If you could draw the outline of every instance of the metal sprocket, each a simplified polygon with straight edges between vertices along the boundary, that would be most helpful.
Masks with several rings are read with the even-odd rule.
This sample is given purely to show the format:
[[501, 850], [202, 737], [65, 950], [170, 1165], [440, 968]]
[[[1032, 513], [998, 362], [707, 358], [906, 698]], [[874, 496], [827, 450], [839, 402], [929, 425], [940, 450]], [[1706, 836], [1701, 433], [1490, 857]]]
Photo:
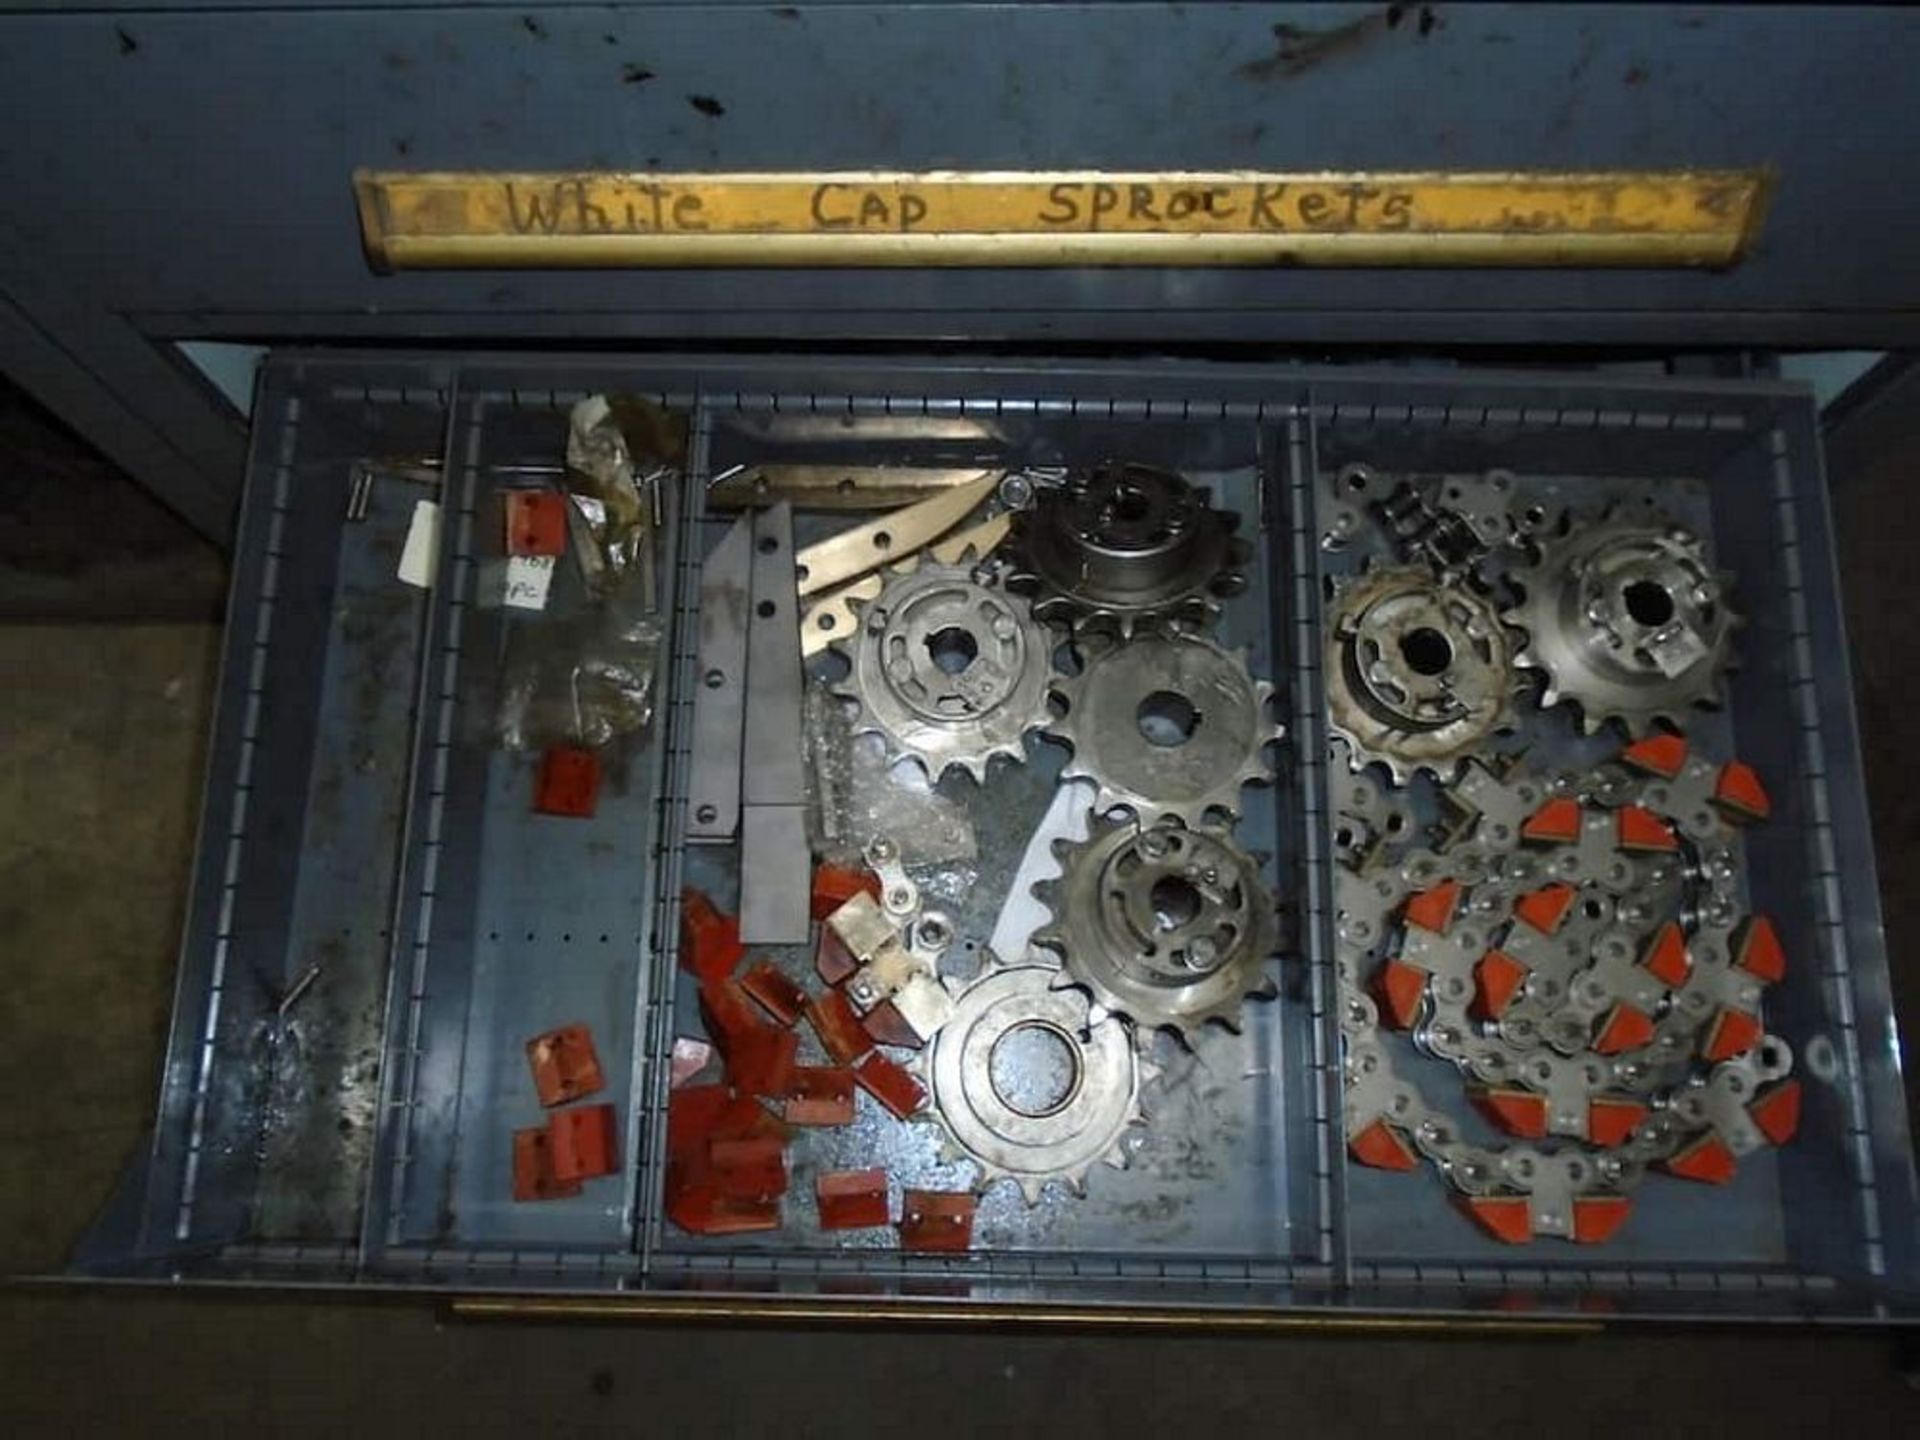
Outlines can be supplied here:
[[1613, 720], [1637, 737], [1660, 724], [1680, 729], [1694, 706], [1722, 704], [1722, 678], [1732, 659], [1732, 633], [1740, 620], [1727, 598], [1731, 577], [1712, 568], [1699, 535], [1657, 514], [1631, 515], [1615, 509], [1600, 521], [1576, 525], [1566, 536], [1541, 541], [1539, 562], [1512, 575], [1523, 596], [1503, 617], [1526, 637], [1516, 663], [1545, 673], [1542, 708], [1568, 701], [1578, 706], [1584, 731], [1591, 733]]
[[1173, 820], [1147, 827], [1095, 818], [1086, 842], [1055, 841], [1054, 850], [1064, 869], [1060, 877], [1034, 887], [1054, 913], [1032, 939], [1061, 953], [1068, 978], [1089, 990], [1104, 1009], [1126, 1016], [1140, 1026], [1191, 1032], [1213, 1019], [1237, 1030], [1244, 999], [1268, 989], [1266, 965], [1279, 943], [1275, 899], [1261, 878], [1258, 860], [1235, 843], [1226, 827], [1187, 827]]
[[1449, 780], [1464, 759], [1497, 731], [1512, 728], [1514, 674], [1508, 636], [1493, 604], [1464, 583], [1446, 583], [1424, 566], [1373, 568], [1337, 583], [1328, 611], [1326, 680], [1329, 723], [1334, 736], [1346, 742], [1351, 764], [1382, 763], [1400, 784], [1421, 768]]
[[879, 596], [855, 603], [859, 632], [833, 646], [850, 663], [849, 675], [834, 688], [837, 695], [858, 705], [852, 733], [880, 735], [890, 758], [912, 757], [937, 781], [949, 768], [964, 768], [980, 783], [993, 756], [1024, 761], [1023, 737], [1045, 724], [1054, 639], [1023, 599], [1006, 592], [994, 567], [922, 561], [915, 569], [890, 574]]
[[1060, 485], [1036, 490], [1032, 506], [1015, 514], [1005, 550], [1013, 565], [1008, 587], [1034, 598], [1036, 615], [1080, 632], [1106, 630], [1126, 637], [1145, 624], [1167, 622], [1206, 625], [1217, 615], [1220, 600], [1242, 591], [1252, 547], [1235, 533], [1239, 516], [1211, 507], [1205, 492], [1174, 472], [1134, 463], [1110, 463], [1069, 475]]
[[1057, 1181], [1083, 1192], [1089, 1170], [1097, 1162], [1124, 1169], [1127, 1158], [1123, 1143], [1127, 1130], [1145, 1121], [1139, 1100], [1141, 1084], [1156, 1072], [1141, 1056], [1125, 1026], [1111, 1018], [1095, 1021], [1084, 993], [1056, 987], [1059, 972], [1047, 966], [994, 967], [989, 966], [954, 997], [954, 1012], [917, 1062], [933, 1096], [933, 1114], [955, 1153], [973, 1159], [982, 1171], [981, 1189], [1004, 1177], [1017, 1183], [1029, 1204], [1037, 1203], [1046, 1184]]
[[1271, 782], [1264, 750], [1284, 733], [1268, 714], [1274, 686], [1251, 675], [1243, 652], [1230, 652], [1200, 635], [1178, 632], [1137, 636], [1128, 642], [1091, 649], [1080, 675], [1056, 679], [1052, 690], [1068, 707], [1046, 732], [1071, 746], [1073, 754], [1060, 778], [1092, 780], [1099, 787], [1094, 808], [1102, 814], [1123, 806], [1146, 825], [1172, 816], [1194, 824], [1217, 812], [1238, 816], [1242, 786]]

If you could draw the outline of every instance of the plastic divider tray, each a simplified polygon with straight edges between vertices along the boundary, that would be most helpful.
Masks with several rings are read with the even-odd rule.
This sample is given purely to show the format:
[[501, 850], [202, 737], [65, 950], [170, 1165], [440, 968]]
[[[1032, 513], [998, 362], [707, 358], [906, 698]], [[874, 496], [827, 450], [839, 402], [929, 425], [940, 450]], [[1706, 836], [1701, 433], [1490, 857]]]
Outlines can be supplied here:
[[[1178, 1311], [1288, 1312], [1880, 1319], [1911, 1313], [1919, 1283], [1915, 1193], [1814, 408], [1797, 386], [1571, 375], [1125, 363], [308, 354], [274, 356], [261, 387], [196, 876], [154, 1145], [74, 1260], [77, 1274], [478, 1291], [655, 1291], [756, 1300]], [[1223, 624], [1279, 689], [1287, 735], [1277, 786], [1249, 793], [1242, 842], [1271, 852], [1290, 937], [1277, 998], [1175, 1062], [1137, 1164], [1029, 1211], [1008, 1186], [988, 1194], [973, 1254], [935, 1258], [822, 1241], [794, 1192], [783, 1231], [721, 1244], [680, 1235], [659, 1215], [666, 1049], [693, 1013], [677, 963], [676, 895], [688, 878], [726, 892], [726, 856], [682, 844], [697, 566], [725, 521], [704, 515], [704, 484], [719, 463], [777, 454], [770, 416], [837, 424], [972, 419], [980, 464], [1064, 464], [1119, 457], [1173, 465], [1212, 485], [1258, 543], [1257, 580]], [[1747, 616], [1724, 734], [1767, 777], [1777, 812], [1749, 841], [1749, 863], [1792, 959], [1768, 1019], [1801, 1054], [1815, 1037], [1833, 1064], [1813, 1073], [1800, 1138], [1722, 1193], [1643, 1197], [1644, 1232], [1621, 1246], [1493, 1248], [1448, 1210], [1436, 1181], [1349, 1171], [1341, 1131], [1320, 653], [1320, 477], [1351, 458], [1388, 470], [1507, 470], [1568, 485], [1646, 479], [1699, 495]], [[673, 507], [662, 562], [676, 626], [650, 740], [614, 771], [591, 823], [531, 815], [532, 762], [491, 742], [508, 619], [486, 601], [502, 479], [561, 460], [571, 402], [601, 390], [648, 396], [690, 417], [692, 475]], [[622, 1173], [557, 1203], [511, 1202], [509, 1136], [540, 1119], [521, 1047], [534, 1032], [576, 1019], [591, 1023], [622, 1123]], [[429, 595], [392, 578], [415, 500], [442, 504], [438, 582]], [[937, 1177], [939, 1158], [912, 1136], [884, 1161]], [[1025, 783], [1042, 795], [1059, 760], [1034, 748]], [[347, 514], [362, 473], [374, 474], [365, 518]]]

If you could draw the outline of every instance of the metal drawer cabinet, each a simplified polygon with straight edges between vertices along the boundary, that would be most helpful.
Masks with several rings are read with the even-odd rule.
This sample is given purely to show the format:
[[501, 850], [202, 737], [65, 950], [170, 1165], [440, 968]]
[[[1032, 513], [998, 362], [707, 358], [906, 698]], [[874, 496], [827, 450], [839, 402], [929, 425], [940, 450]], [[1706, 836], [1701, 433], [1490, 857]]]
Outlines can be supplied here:
[[[1566, 375], [1129, 363], [398, 355], [278, 354], [261, 386], [193, 899], [152, 1151], [74, 1263], [85, 1275], [366, 1287], [827, 1314], [1079, 1314], [1249, 1323], [1387, 1312], [1452, 1317], [1893, 1318], [1910, 1312], [1920, 1282], [1914, 1185], [1814, 409], [1796, 387]], [[1246, 584], [1221, 604], [1219, 639], [1277, 687], [1277, 781], [1249, 794], [1238, 828], [1285, 920], [1270, 998], [1245, 1004], [1240, 1026], [1153, 1037], [1125, 1168], [1095, 1167], [1083, 1192], [995, 1185], [980, 1194], [970, 1251], [903, 1252], [891, 1230], [820, 1230], [810, 1180], [825, 1169], [884, 1164], [895, 1186], [963, 1189], [972, 1172], [942, 1151], [938, 1126], [897, 1123], [863, 1097], [855, 1124], [798, 1138], [783, 1224], [767, 1233], [693, 1237], [663, 1214], [672, 1042], [701, 1025], [677, 918], [683, 886], [734, 903], [738, 855], [686, 839], [700, 566], [732, 518], [708, 511], [710, 477], [781, 460], [792, 437], [826, 435], [836, 464], [891, 460], [896, 437], [950, 462], [1043, 473], [1121, 458], [1179, 471], [1240, 517]], [[1648, 1177], [1628, 1224], [1604, 1245], [1503, 1244], [1457, 1216], [1437, 1173], [1394, 1174], [1352, 1163], [1346, 1146], [1337, 951], [1339, 774], [1330, 767], [1324, 611], [1355, 556], [1321, 541], [1338, 519], [1337, 478], [1357, 463], [1383, 475], [1505, 475], [1575, 507], [1645, 493], [1704, 537], [1745, 618], [1724, 705], [1689, 728], [1695, 747], [1742, 758], [1766, 779], [1773, 815], [1746, 835], [1746, 888], [1765, 901], [1789, 964], [1767, 998], [1766, 1027], [1794, 1049], [1803, 1097], [1797, 1137], [1746, 1157], [1725, 1186]], [[611, 761], [590, 823], [532, 813], [533, 759], [498, 747], [492, 725], [516, 620], [491, 602], [500, 485], [560, 462], [572, 403], [600, 391], [649, 397], [688, 418], [686, 484], [666, 496], [659, 554], [669, 632], [652, 727]], [[589, 1021], [618, 1123], [619, 1174], [535, 1205], [511, 1199], [512, 1131], [541, 1121], [522, 1047], [536, 1031]], [[956, 920], [955, 974], [977, 968], [1028, 836], [1052, 795], [1062, 752], [1029, 738], [1025, 762], [935, 787], [970, 813], [966, 859], [918, 875]], [[440, 504], [436, 582], [423, 591], [393, 578], [417, 501]], [[1529, 718], [1532, 751], [1594, 762], [1606, 747], [1551, 714]], [[849, 520], [802, 515], [797, 544]]]

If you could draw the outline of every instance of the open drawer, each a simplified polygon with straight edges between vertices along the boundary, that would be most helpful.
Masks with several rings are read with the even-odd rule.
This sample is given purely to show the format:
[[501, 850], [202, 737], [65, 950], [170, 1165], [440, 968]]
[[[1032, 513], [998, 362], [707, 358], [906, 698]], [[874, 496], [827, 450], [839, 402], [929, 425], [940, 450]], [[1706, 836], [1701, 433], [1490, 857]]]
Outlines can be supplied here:
[[[91, 1273], [491, 1291], [639, 1291], [727, 1303], [911, 1304], [1207, 1314], [1366, 1311], [1879, 1318], [1905, 1312], [1917, 1286], [1914, 1185], [1813, 406], [1796, 387], [1606, 377], [1195, 365], [280, 354], [261, 394], [196, 882], [154, 1149], [125, 1204], [104, 1220], [76, 1264]], [[799, 461], [847, 468], [972, 466], [1050, 479], [1116, 459], [1178, 472], [1238, 519], [1244, 581], [1219, 598], [1215, 638], [1274, 689], [1273, 783], [1245, 790], [1234, 836], [1281, 920], [1263, 982], [1226, 1026], [1140, 1036], [1140, 1122], [1084, 1185], [987, 1186], [965, 1253], [903, 1252], [892, 1228], [822, 1231], [811, 1198], [819, 1172], [884, 1166], [896, 1217], [902, 1189], [968, 1190], [980, 1174], [933, 1121], [899, 1122], [862, 1092], [853, 1125], [800, 1131], [787, 1146], [790, 1191], [774, 1230], [691, 1236], [665, 1214], [674, 1041], [704, 1026], [678, 923], [683, 888], [738, 904], [738, 847], [688, 842], [702, 564], [735, 520], [711, 482]], [[1386, 1174], [1347, 1159], [1337, 952], [1339, 779], [1328, 766], [1326, 596], [1356, 553], [1324, 545], [1346, 466], [1405, 476], [1511, 474], [1525, 490], [1579, 506], [1645, 493], [1699, 531], [1735, 582], [1745, 621], [1725, 703], [1689, 733], [1764, 773], [1774, 813], [1747, 837], [1743, 894], [1763, 895], [1791, 963], [1767, 999], [1767, 1025], [1803, 1060], [1800, 1134], [1715, 1188], [1651, 1177], [1636, 1194], [1633, 1223], [1604, 1245], [1501, 1245], [1457, 1216], [1438, 1173]], [[570, 407], [597, 392], [642, 396], [687, 419], [685, 482], [665, 496], [658, 549], [665, 642], [652, 724], [608, 761], [591, 821], [534, 813], [537, 758], [501, 749], [495, 724], [517, 620], [496, 605], [499, 492], [564, 456]], [[1069, 750], [1032, 733], [977, 781], [954, 770], [903, 810], [916, 835], [960, 824], [965, 840], [909, 855], [911, 877], [952, 924], [942, 971], [960, 987], [983, 965]], [[541, 1123], [523, 1047], [534, 1034], [576, 1020], [591, 1025], [617, 1127], [618, 1173], [539, 1204], [513, 1201], [513, 1131]], [[440, 504], [436, 584], [422, 593], [393, 578], [416, 500]], [[1522, 699], [1529, 754], [1597, 764], [1604, 745]], [[796, 546], [868, 517], [842, 501], [795, 515]], [[810, 942], [763, 952], [803, 988], [821, 992]], [[822, 683], [839, 675], [830, 651], [808, 661]]]

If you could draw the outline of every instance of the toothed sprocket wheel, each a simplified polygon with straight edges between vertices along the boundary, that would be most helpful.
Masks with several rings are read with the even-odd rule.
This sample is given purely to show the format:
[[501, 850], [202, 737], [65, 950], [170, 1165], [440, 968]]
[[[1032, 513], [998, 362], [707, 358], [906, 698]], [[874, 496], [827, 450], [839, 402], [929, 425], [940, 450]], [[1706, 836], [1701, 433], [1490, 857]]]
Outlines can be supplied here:
[[1542, 708], [1569, 701], [1578, 707], [1583, 729], [1590, 734], [1612, 720], [1636, 738], [1660, 724], [1681, 729], [1694, 707], [1720, 704], [1723, 675], [1732, 661], [1732, 632], [1740, 621], [1729, 601], [1730, 577], [1712, 568], [1699, 535], [1659, 515], [1631, 516], [1616, 510], [1599, 520], [1576, 525], [1566, 536], [1541, 541], [1539, 563], [1512, 574], [1524, 597], [1504, 617], [1526, 637], [1516, 662], [1545, 674]]
[[1268, 716], [1273, 686], [1252, 676], [1244, 657], [1196, 634], [1139, 635], [1127, 642], [1092, 649], [1079, 676], [1057, 678], [1052, 689], [1068, 708], [1046, 732], [1071, 746], [1073, 754], [1060, 778], [1093, 780], [1099, 788], [1094, 808], [1101, 813], [1125, 806], [1145, 825], [1173, 816], [1194, 824], [1216, 810], [1237, 817], [1243, 785], [1268, 783], [1273, 776], [1263, 753], [1283, 732]]
[[1085, 994], [1056, 987], [1059, 971], [1030, 964], [1013, 968], [989, 967], [955, 996], [953, 1013], [917, 1062], [932, 1091], [934, 1116], [956, 1152], [974, 1160], [982, 1171], [981, 1189], [1004, 1177], [1017, 1182], [1029, 1204], [1037, 1202], [1046, 1183], [1058, 1181], [1081, 1191], [1095, 1162], [1125, 1168], [1123, 1141], [1129, 1128], [1144, 1122], [1139, 1100], [1141, 1084], [1151, 1073], [1126, 1029], [1116, 1020], [1093, 1021]]
[[1013, 564], [1009, 587], [1032, 596], [1039, 618], [1064, 623], [1077, 632], [1107, 630], [1127, 637], [1144, 624], [1172, 621], [1201, 626], [1212, 621], [1222, 600], [1243, 590], [1250, 545], [1235, 534], [1238, 516], [1212, 507], [1205, 492], [1174, 472], [1134, 463], [1112, 463], [1069, 476], [1061, 485], [1037, 490], [1032, 505], [1014, 516], [1006, 550]]
[[1023, 738], [1046, 722], [1054, 640], [1024, 600], [1005, 591], [994, 568], [922, 561], [915, 569], [890, 575], [881, 593], [866, 602], [855, 600], [858, 633], [834, 644], [851, 668], [834, 693], [858, 706], [852, 733], [880, 735], [891, 759], [911, 756], [936, 780], [952, 767], [964, 768], [980, 783], [993, 756], [1024, 761]]
[[1034, 942], [1060, 952], [1070, 981], [1087, 988], [1101, 1006], [1144, 1027], [1192, 1031], [1215, 1019], [1237, 1030], [1244, 999], [1267, 988], [1266, 964], [1279, 942], [1275, 900], [1261, 878], [1257, 859], [1234, 843], [1227, 828], [1166, 822], [1149, 826], [1095, 819], [1086, 842], [1055, 842], [1064, 873], [1036, 889], [1052, 908], [1052, 919], [1033, 935]]
[[1509, 637], [1493, 604], [1464, 583], [1443, 581], [1424, 566], [1373, 568], [1337, 583], [1327, 616], [1326, 686], [1329, 721], [1334, 735], [1345, 742], [1352, 766], [1381, 762], [1402, 785], [1424, 768], [1443, 781], [1451, 778], [1463, 760], [1492, 735], [1514, 724], [1511, 700], [1515, 679]]

